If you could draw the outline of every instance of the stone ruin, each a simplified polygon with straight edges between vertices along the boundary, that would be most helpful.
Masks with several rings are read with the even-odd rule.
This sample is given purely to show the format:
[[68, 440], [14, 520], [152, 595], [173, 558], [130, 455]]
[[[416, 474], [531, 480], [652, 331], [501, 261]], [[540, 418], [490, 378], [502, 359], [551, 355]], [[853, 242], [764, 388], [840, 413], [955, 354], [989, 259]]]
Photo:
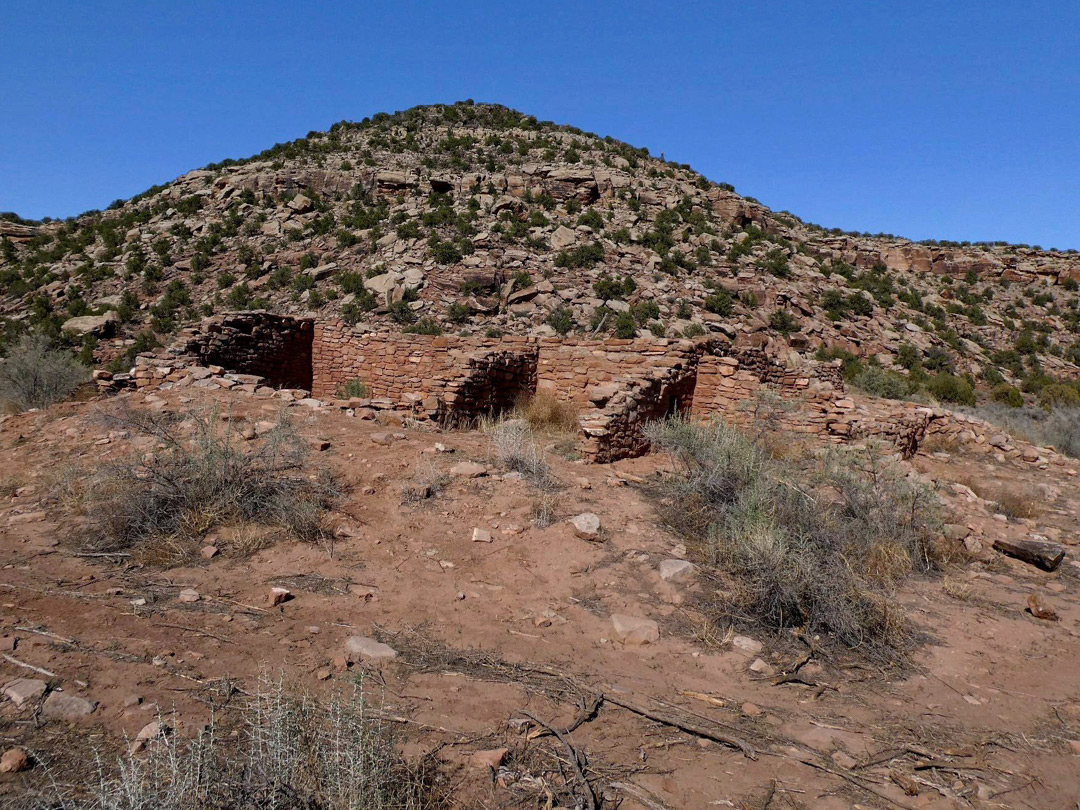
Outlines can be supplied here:
[[[839, 365], [800, 357], [794, 368], [758, 348], [736, 348], [724, 339], [575, 339], [517, 336], [497, 338], [410, 335], [366, 330], [337, 321], [253, 311], [214, 316], [183, 332], [171, 348], [139, 357], [131, 378], [111, 379], [101, 374], [101, 386], [219, 386], [343, 407], [370, 418], [427, 420], [446, 425], [465, 424], [483, 415], [508, 411], [523, 397], [541, 391], [575, 406], [580, 424], [579, 450], [586, 461], [606, 462], [643, 454], [650, 448], [643, 429], [650, 420], [674, 414], [703, 419], [718, 417], [745, 426], [760, 418], [763, 405], [784, 430], [839, 441], [879, 437], [909, 457], [930, 432], [960, 433], [965, 420], [945, 411], [889, 401], [859, 402], [846, 395]], [[365, 397], [345, 397], [343, 387], [354, 380], [362, 384]]]

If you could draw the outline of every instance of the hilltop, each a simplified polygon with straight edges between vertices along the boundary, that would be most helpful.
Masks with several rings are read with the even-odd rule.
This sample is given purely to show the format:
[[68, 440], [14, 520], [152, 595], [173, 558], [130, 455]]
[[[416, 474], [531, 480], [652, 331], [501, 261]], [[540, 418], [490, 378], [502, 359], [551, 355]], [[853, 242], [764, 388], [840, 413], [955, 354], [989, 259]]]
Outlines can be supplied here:
[[799, 362], [803, 356], [841, 359], [847, 376], [875, 394], [973, 405], [977, 390], [999, 401], [1038, 397], [1067, 398], [1080, 363], [1080, 254], [1001, 244], [917, 243], [895, 237], [829, 231], [769, 208], [682, 165], [656, 159], [645, 149], [536, 119], [503, 106], [467, 103], [421, 107], [331, 127], [248, 158], [213, 164], [100, 211], [61, 222], [0, 221], [0, 286], [6, 338], [27, 326], [65, 337], [90, 361], [122, 367], [139, 351], [167, 341], [179, 327], [215, 312], [260, 308], [287, 314], [314, 313], [370, 328], [431, 333], [695, 336], [710, 333]]

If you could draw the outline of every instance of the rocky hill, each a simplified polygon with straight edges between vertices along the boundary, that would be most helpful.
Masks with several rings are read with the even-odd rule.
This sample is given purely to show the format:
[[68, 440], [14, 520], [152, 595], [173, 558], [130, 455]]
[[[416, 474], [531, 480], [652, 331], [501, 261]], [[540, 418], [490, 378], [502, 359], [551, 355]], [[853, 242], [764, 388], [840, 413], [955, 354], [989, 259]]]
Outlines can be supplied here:
[[137, 351], [167, 340], [180, 326], [215, 312], [255, 308], [339, 317], [362, 328], [472, 334], [723, 335], [737, 344], [759, 346], [793, 363], [810, 354], [844, 360], [847, 375], [875, 394], [972, 403], [975, 389], [1001, 400], [1028, 395], [1069, 400], [1080, 362], [1080, 254], [1004, 244], [933, 244], [825, 230], [736, 194], [732, 187], [623, 143], [536, 119], [504, 107], [469, 103], [423, 107], [335, 126], [242, 160], [214, 164], [99, 211], [61, 222], [0, 221], [0, 304], [7, 339], [28, 326], [63, 336], [96, 363], [123, 365]]

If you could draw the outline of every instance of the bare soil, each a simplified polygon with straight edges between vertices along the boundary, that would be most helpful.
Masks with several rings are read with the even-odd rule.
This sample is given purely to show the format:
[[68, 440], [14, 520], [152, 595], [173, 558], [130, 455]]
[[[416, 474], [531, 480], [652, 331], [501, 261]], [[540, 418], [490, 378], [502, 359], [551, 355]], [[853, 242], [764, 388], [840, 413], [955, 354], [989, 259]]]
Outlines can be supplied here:
[[[168, 568], [169, 548], [127, 556], [84, 556], [78, 511], [61, 496], [88, 471], [147, 446], [138, 436], [111, 431], [96, 414], [116, 401], [69, 403], [11, 418], [0, 427], [3, 512], [0, 516], [0, 633], [16, 642], [0, 661], [0, 684], [28, 676], [98, 703], [93, 714], [74, 720], [46, 717], [37, 705], [0, 704], [0, 747], [25, 746], [35, 762], [29, 770], [0, 776], [0, 801], [87, 772], [96, 751], [113, 752], [160, 713], [182, 734], [194, 734], [270, 670], [319, 695], [366, 674], [366, 688], [382, 697], [381, 711], [398, 729], [407, 755], [436, 755], [456, 806], [484, 808], [566, 806], [583, 793], [568, 747], [588, 758], [582, 772], [606, 807], [639, 808], [1074, 807], [1080, 794], [1080, 672], [1076, 468], [939, 453], [918, 455], [909, 463], [937, 485], [955, 524], [968, 525], [984, 551], [942, 576], [908, 581], [896, 595], [926, 636], [910, 666], [880, 667], [829, 649], [805, 661], [809, 647], [791, 637], [709, 621], [700, 608], [717, 586], [705, 574], [677, 584], [660, 580], [658, 564], [683, 552], [679, 539], [660, 529], [654, 506], [637, 484], [666, 464], [660, 455], [592, 467], [550, 455], [560, 487], [552, 496], [496, 469], [480, 478], [450, 477], [449, 467], [466, 459], [490, 464], [486, 436], [476, 431], [445, 432], [361, 421], [336, 411], [294, 406], [291, 414], [304, 435], [330, 444], [315, 456], [341, 476], [348, 494], [330, 521], [336, 536], [322, 545], [262, 537], [248, 526], [217, 529], [201, 543], [220, 547], [216, 557]], [[223, 401], [233, 418], [276, 419], [279, 401], [192, 390], [126, 396], [134, 407], [177, 411]], [[994, 537], [1039, 534], [1071, 546], [1058, 571], [1049, 574], [990, 550]], [[611, 614], [652, 618], [660, 624], [660, 640], [637, 648], [616, 641]], [[344, 640], [353, 635], [375, 636], [398, 650], [397, 659], [380, 664], [345, 661]], [[998, 487], [1031, 495], [1032, 518], [1003, 518], [975, 494]], [[403, 500], [403, 490], [434, 469], [450, 481], [434, 498]], [[603, 520], [601, 543], [579, 539], [564, 519], [589, 510]], [[510, 751], [498, 772], [474, 764], [473, 753], [504, 747]], [[553, 497], [555, 523], [538, 529], [533, 516], [546, 497]], [[1060, 620], [1040, 620], [1026, 610], [1032, 593]], [[538, 725], [569, 726], [580, 713], [584, 720], [561, 742]], [[756, 654], [731, 643], [736, 631], [764, 645]], [[271, 607], [273, 586], [287, 587], [293, 598]], [[474, 527], [490, 531], [492, 543], [472, 541]], [[185, 588], [199, 592], [198, 602], [179, 601]]]

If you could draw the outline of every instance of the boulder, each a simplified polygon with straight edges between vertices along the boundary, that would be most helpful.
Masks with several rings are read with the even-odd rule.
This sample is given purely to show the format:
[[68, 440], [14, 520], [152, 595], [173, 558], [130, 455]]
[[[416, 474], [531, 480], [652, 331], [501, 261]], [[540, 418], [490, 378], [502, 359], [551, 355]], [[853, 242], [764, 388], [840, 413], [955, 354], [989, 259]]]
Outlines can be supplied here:
[[21, 748], [12, 748], [5, 751], [0, 758], [0, 773], [16, 773], [25, 770], [29, 764], [29, 757], [26, 751]]
[[688, 561], [680, 559], [668, 559], [661, 562], [659, 566], [659, 574], [662, 580], [672, 582], [680, 582], [691, 578], [696, 570], [696, 566]]
[[71, 318], [65, 321], [61, 327], [62, 331], [75, 336], [83, 336], [89, 334], [99, 337], [108, 337], [112, 335], [119, 320], [116, 312], [110, 310], [102, 315], [94, 316], [82, 316]]
[[553, 249], [558, 250], [562, 250], [575, 243], [577, 236], [575, 231], [565, 226], [560, 225], [551, 236], [549, 241]]
[[611, 618], [616, 638], [628, 646], [643, 646], [656, 642], [659, 638], [659, 627], [657, 622], [649, 619], [622, 614], [614, 614]]
[[48, 717], [67, 718], [85, 717], [93, 713], [96, 707], [95, 703], [83, 698], [58, 692], [52, 692], [46, 699], [42, 708], [43, 715]]
[[599, 517], [593, 513], [583, 513], [571, 518], [567, 521], [573, 529], [576, 536], [585, 540], [596, 541], [600, 539], [601, 528], [601, 522]]

